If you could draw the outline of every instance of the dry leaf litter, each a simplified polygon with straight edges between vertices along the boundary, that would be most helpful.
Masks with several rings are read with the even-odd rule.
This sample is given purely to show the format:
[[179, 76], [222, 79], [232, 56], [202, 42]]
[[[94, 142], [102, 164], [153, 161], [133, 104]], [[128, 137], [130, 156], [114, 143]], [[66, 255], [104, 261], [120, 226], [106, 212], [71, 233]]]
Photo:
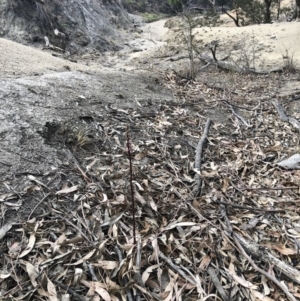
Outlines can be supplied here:
[[[171, 72], [165, 75], [165, 84], [174, 91], [177, 101], [157, 104], [148, 108], [137, 103], [136, 109], [122, 109], [107, 107], [96, 116], [82, 116], [77, 128], [73, 128], [53, 122], [45, 125], [44, 136], [48, 143], [61, 143], [61, 166], [42, 176], [28, 175], [32, 185], [23, 192], [6, 193], [0, 196], [2, 215], [9, 209], [17, 213], [21, 206], [26, 206], [27, 195], [35, 196], [35, 206], [29, 210], [27, 216], [14, 223], [4, 223], [0, 231], [1, 243], [1, 300], [190, 300], [287, 300], [292, 299], [270, 279], [254, 267], [258, 267], [285, 286], [295, 300], [300, 297], [299, 249], [300, 243], [299, 186], [300, 170], [282, 169], [277, 163], [299, 152], [299, 131], [290, 124], [281, 120], [270, 100], [276, 98], [284, 105], [289, 100], [277, 98], [275, 81], [272, 76], [235, 75], [234, 84], [220, 86], [198, 81], [186, 81]], [[203, 146], [200, 171], [201, 185], [198, 191], [192, 192], [197, 173], [194, 168], [197, 145], [202, 135], [207, 119], [213, 110], [215, 117], [208, 131], [207, 143]], [[136, 205], [132, 210], [129, 164], [126, 133], [128, 127], [132, 156], [134, 197]], [[133, 209], [135, 214], [136, 245], [133, 236]], [[299, 111], [286, 112], [299, 121]], [[243, 255], [243, 250], [248, 254], [254, 265]]]

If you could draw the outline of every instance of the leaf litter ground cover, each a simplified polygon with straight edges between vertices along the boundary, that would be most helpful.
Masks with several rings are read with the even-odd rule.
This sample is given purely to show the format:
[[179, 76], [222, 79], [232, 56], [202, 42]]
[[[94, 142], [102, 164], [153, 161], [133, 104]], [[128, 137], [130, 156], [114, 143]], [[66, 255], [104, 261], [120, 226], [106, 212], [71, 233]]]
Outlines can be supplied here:
[[[300, 223], [299, 210], [299, 170], [286, 170], [277, 165], [281, 160], [299, 152], [299, 131], [287, 122], [281, 121], [270, 100], [276, 99], [284, 106], [286, 114], [300, 120], [299, 102], [295, 98], [278, 98], [278, 87], [275, 75], [263, 76], [228, 74], [213, 70], [210, 75], [215, 77], [214, 85], [204, 79], [189, 83], [171, 72], [165, 75], [165, 85], [174, 91], [176, 101], [161, 102], [148, 109], [138, 104], [136, 108], [126, 109], [108, 106], [97, 116], [82, 116], [80, 124], [49, 123], [44, 127], [43, 136], [46, 142], [58, 147], [62, 166], [43, 175], [28, 174], [31, 185], [23, 192], [15, 191], [10, 187], [0, 197], [3, 223], [0, 231], [1, 243], [1, 300], [278, 300], [296, 300], [300, 297], [299, 248]], [[213, 120], [201, 159], [201, 186], [197, 193], [192, 192], [197, 174], [194, 169], [196, 149], [208, 117]], [[130, 195], [130, 176], [126, 134], [128, 126], [132, 153], [134, 197], [135, 201], [136, 245], [133, 238], [132, 201]], [[22, 215], [12, 221], [9, 217], [20, 212], [23, 205]], [[287, 80], [298, 75], [282, 74], [281, 77]]]

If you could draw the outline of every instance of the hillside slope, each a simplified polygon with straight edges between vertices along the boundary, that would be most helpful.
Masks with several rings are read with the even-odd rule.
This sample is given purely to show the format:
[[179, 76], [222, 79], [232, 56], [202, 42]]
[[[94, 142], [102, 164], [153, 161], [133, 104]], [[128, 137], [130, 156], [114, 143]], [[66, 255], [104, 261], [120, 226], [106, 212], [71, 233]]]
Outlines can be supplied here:
[[[113, 0], [109, 1], [87, 0], [78, 1], [74, 0], [67, 0], [63, 1], [57, 0], [50, 1], [34, 0], [27, 0], [23, 1], [15, 0], [4, 0], [0, 2], [0, 37], [4, 37], [23, 44], [40, 43], [44, 43], [44, 36], [47, 36], [53, 45], [67, 50], [72, 53], [81, 53], [91, 49], [103, 51], [108, 50], [116, 50], [122, 45], [123, 37], [120, 32], [120, 29], [129, 29], [134, 27], [130, 18], [127, 12], [119, 2]], [[61, 34], [54, 34], [57, 29]]]

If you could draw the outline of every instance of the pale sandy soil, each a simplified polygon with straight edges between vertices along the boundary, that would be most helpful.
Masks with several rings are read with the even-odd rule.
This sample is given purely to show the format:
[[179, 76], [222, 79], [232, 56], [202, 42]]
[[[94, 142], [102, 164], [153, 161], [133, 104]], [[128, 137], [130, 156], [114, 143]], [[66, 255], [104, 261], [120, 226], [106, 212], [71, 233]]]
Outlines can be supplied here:
[[0, 56], [1, 76], [15, 75], [26, 74], [30, 75], [35, 73], [40, 74], [45, 72], [58, 71], [66, 71], [68, 67], [72, 68], [77, 69], [83, 68], [85, 66], [78, 66], [78, 64], [69, 62], [63, 59], [56, 57], [52, 56], [50, 52], [41, 50], [33, 47], [21, 45], [21, 44], [1, 38], [0, 39]]
[[[64, 71], [68, 70], [77, 71], [98, 71], [100, 65], [102, 70], [108, 67], [117, 70], [124, 68], [125, 70], [134, 69], [136, 61], [144, 57], [158, 56], [166, 54], [163, 49], [168, 44], [176, 44], [177, 40], [178, 32], [164, 28], [165, 20], [161, 20], [146, 25], [142, 28], [144, 32], [136, 35], [136, 38], [128, 42], [128, 48], [118, 53], [104, 55], [97, 59], [89, 60], [89, 56], [75, 63], [69, 61], [58, 57], [54, 57], [49, 51], [23, 45], [4, 39], [0, 39], [0, 58], [1, 76], [28, 74], [38, 74], [57, 71]], [[300, 48], [298, 44], [300, 40], [300, 22], [286, 22], [270, 24], [256, 25], [244, 27], [234, 27], [228, 18], [223, 26], [211, 28], [201, 28], [195, 29], [195, 39], [200, 47], [214, 40], [219, 40], [220, 44], [218, 52], [219, 56], [230, 55], [234, 58], [240, 56], [242, 52], [246, 52], [249, 57], [255, 56], [256, 67], [268, 69], [283, 65], [286, 61], [286, 56], [293, 60], [294, 64], [300, 66]], [[223, 17], [225, 22], [227, 17]], [[135, 48], [137, 51], [131, 51]]]
[[279, 66], [283, 64], [286, 57], [294, 58], [293, 59], [296, 65], [300, 63], [300, 48], [298, 44], [300, 40], [300, 22], [284, 22], [280, 23], [266, 24], [258, 25], [254, 25], [243, 27], [228, 27], [206, 28], [201, 28], [196, 30], [196, 40], [200, 41], [202, 40], [204, 44], [211, 42], [213, 40], [220, 40], [220, 48], [225, 45], [226, 53], [234, 55], [242, 51], [247, 51], [250, 56], [254, 53], [259, 63], [264, 62], [267, 67]]

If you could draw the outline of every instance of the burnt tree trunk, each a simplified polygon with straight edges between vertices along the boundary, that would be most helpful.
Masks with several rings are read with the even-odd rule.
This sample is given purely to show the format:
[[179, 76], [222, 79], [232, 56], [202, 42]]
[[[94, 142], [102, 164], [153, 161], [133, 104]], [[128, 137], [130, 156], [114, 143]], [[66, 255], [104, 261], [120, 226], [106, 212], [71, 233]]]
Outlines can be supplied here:
[[[265, 8], [264, 23], [271, 23], [271, 12], [270, 8], [273, 0], [264, 0], [265, 4]], [[296, 0], [298, 1], [300, 0]]]
[[297, 14], [297, 19], [300, 19], [300, 0], [296, 0]]

